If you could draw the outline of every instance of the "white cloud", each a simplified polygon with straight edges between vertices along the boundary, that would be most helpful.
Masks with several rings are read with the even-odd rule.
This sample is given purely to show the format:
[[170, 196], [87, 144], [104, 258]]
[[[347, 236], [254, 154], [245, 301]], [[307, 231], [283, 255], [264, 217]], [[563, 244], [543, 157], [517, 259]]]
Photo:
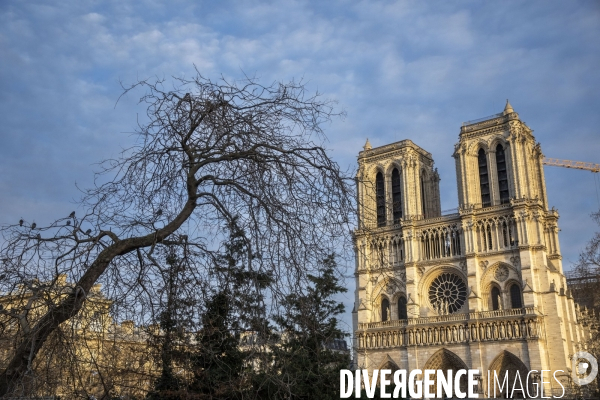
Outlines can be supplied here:
[[[547, 155], [598, 162], [600, 143], [598, 134], [600, 99], [599, 8], [592, 3], [565, 3], [560, 1], [431, 3], [418, 1], [250, 2], [105, 2], [67, 0], [55, 3], [7, 1], [0, 8], [0, 96], [3, 127], [0, 132], [0, 190], [6, 194], [0, 201], [0, 223], [14, 220], [15, 215], [40, 219], [71, 208], [70, 200], [78, 195], [72, 182], [91, 183], [91, 163], [113, 155], [132, 138], [123, 133], [133, 131], [140, 108], [135, 106], [135, 94], [128, 95], [114, 108], [121, 89], [117, 81], [132, 83], [138, 78], [191, 75], [194, 63], [205, 76], [239, 78], [242, 71], [260, 77], [264, 83], [302, 77], [309, 81], [309, 87], [339, 101], [348, 116], [327, 126], [329, 146], [342, 166], [355, 165], [356, 156], [367, 136], [375, 146], [408, 137], [432, 153], [442, 176], [443, 208], [456, 207], [455, 171], [451, 154], [461, 122], [501, 111], [506, 97], [534, 130]], [[564, 258], [573, 259], [594, 227], [584, 215], [597, 207], [589, 199], [587, 175], [548, 173], [549, 200], [562, 212]]]

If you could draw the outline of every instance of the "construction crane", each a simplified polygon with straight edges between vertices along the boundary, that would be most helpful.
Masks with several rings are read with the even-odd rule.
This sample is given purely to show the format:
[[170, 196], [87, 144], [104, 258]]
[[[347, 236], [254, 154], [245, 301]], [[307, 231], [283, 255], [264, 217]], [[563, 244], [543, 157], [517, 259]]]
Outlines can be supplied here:
[[[575, 161], [544, 157], [542, 161], [544, 165], [560, 167], [576, 169], [587, 170], [596, 173], [600, 172], [600, 164], [598, 164], [587, 162]], [[594, 181], [596, 188], [596, 192], [598, 204], [600, 209], [600, 200], [599, 183], [595, 174], [594, 177]]]
[[595, 164], [595, 163], [576, 161], [566, 160], [554, 158], [549, 158], [545, 157], [542, 162], [545, 165], [561, 167], [577, 169], [586, 170], [596, 173], [600, 172], [600, 164]]
[[[544, 165], [560, 167], [576, 169], [587, 170], [596, 173], [600, 172], [600, 164], [598, 164], [587, 162], [575, 161], [544, 157], [542, 161]], [[442, 215], [447, 215], [448, 213], [452, 213], [457, 212], [460, 208], [454, 208], [446, 210], [442, 210]], [[594, 179], [596, 185], [596, 189], [599, 205], [600, 207], [600, 196], [598, 193], [598, 182]]]

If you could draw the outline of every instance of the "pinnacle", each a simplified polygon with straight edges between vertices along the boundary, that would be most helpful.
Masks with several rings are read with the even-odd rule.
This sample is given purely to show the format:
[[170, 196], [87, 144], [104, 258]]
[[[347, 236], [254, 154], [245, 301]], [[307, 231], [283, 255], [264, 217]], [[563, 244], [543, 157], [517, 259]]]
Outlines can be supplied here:
[[372, 149], [372, 145], [370, 143], [368, 137], [365, 144], [363, 147], [365, 151], [368, 150]]
[[514, 110], [509, 102], [508, 98], [506, 104], [504, 111], [505, 116], [506, 114], [513, 113], [514, 111]]

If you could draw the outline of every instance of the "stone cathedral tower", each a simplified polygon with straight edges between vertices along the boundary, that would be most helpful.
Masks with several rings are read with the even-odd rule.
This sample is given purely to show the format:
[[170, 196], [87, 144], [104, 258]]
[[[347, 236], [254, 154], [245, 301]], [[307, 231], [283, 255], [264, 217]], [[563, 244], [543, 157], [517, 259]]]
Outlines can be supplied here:
[[511, 379], [517, 369], [523, 377], [531, 370], [562, 370], [566, 372], [561, 378], [567, 384], [571, 363], [569, 356], [580, 349], [587, 333], [581, 322], [584, 317], [570, 295], [563, 272], [558, 236], [558, 211], [548, 208], [540, 145], [536, 142], [531, 130], [508, 103], [502, 113], [463, 124], [454, 150], [459, 202], [458, 213], [443, 215], [440, 208], [439, 177], [431, 155], [408, 139], [373, 149], [368, 141], [358, 157], [358, 174], [359, 225], [354, 235], [356, 252], [356, 289], [353, 316], [355, 336], [355, 359], [358, 367], [366, 369], [478, 369], [483, 372], [480, 379], [482, 389], [487, 387], [487, 371], [509, 372]]

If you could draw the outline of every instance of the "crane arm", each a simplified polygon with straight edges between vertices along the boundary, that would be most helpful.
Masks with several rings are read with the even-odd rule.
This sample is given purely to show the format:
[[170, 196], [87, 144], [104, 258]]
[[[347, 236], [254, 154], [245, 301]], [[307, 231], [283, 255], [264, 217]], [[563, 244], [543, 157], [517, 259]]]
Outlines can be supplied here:
[[561, 167], [577, 169], [586, 170], [596, 173], [600, 172], [600, 164], [596, 164], [594, 163], [577, 161], [565, 160], [554, 158], [549, 158], [545, 157], [542, 162], [545, 165]]

